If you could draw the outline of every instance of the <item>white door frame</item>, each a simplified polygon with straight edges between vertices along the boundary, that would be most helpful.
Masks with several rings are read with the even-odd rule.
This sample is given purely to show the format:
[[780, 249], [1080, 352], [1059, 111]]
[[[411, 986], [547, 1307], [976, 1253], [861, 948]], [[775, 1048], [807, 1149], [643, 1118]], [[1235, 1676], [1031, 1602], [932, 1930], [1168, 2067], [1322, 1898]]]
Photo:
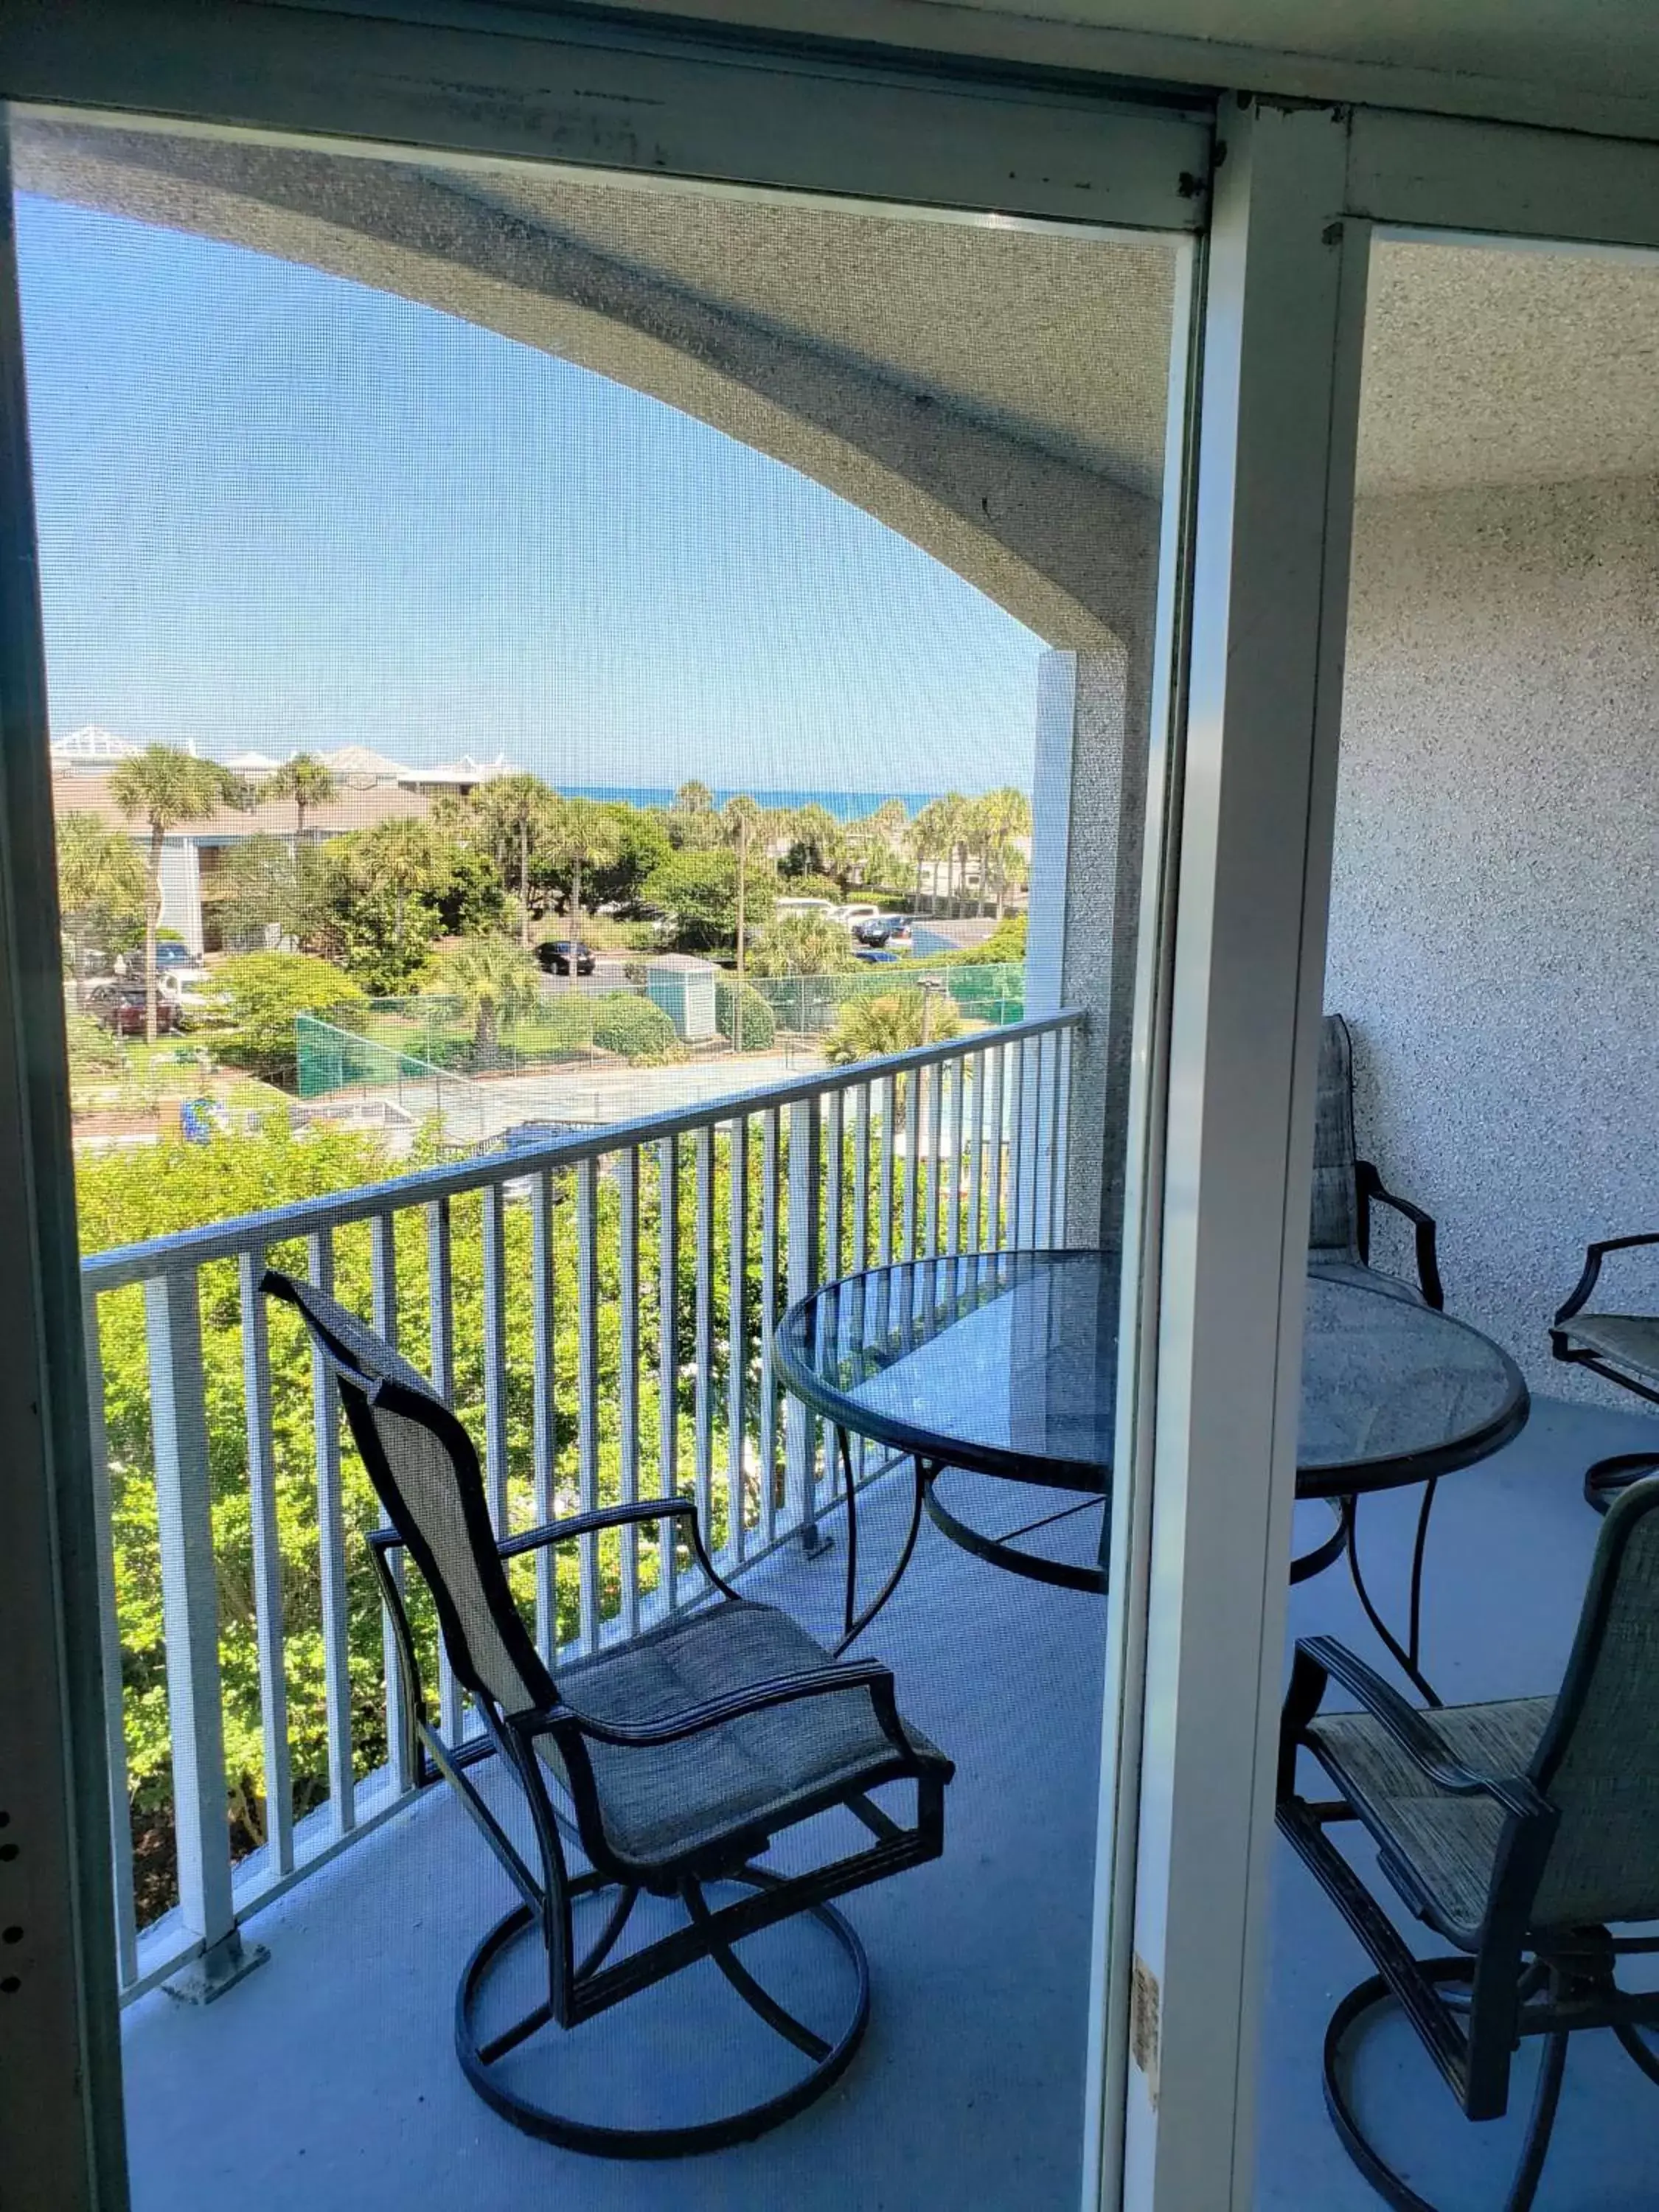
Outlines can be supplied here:
[[[1370, 236], [1383, 230], [1642, 253], [1659, 251], [1659, 146], [1404, 113], [1229, 101], [1221, 109], [1195, 492], [1198, 518], [1175, 981], [1171, 1008], [1144, 1729], [1107, 1780], [1122, 1806], [1140, 1794], [1132, 1921], [1120, 1911], [1103, 1948], [1110, 1988], [1133, 1990], [1123, 2117], [1121, 2172], [1104, 2149], [1085, 2193], [1086, 2212], [1176, 2212], [1250, 2204], [1273, 1838], [1272, 1812], [1294, 1480], [1314, 1087], [1329, 890], [1365, 285]], [[1107, 2112], [1116, 2085], [1107, 2064], [1098, 2094]]]

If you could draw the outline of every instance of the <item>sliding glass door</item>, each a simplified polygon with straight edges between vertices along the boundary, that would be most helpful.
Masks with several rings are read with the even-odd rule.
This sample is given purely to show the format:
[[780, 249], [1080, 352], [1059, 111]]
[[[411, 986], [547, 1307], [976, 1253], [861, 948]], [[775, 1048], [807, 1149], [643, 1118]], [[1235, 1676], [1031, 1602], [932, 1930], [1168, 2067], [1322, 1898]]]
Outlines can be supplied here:
[[[63, 1632], [81, 1658], [74, 1749], [106, 1804], [85, 1830], [88, 2035], [118, 2014], [125, 2153], [105, 2154], [100, 2198], [162, 2207], [252, 2186], [261, 2202], [873, 2203], [911, 2197], [1068, 2207], [1097, 2168], [1127, 2063], [1125, 1975], [1188, 550], [1186, 467], [1208, 128], [1203, 118], [1060, 94], [866, 77], [601, 42], [539, 51], [590, 104], [609, 73], [661, 101], [648, 147], [562, 131], [558, 163], [441, 92], [413, 119], [348, 42], [331, 91], [267, 26], [270, 121], [224, 123], [210, 40], [164, 118], [111, 94], [106, 54], [14, 86], [9, 135], [39, 629], [19, 617], [12, 865], [35, 916], [36, 1182], [78, 1228], [78, 1263], [43, 1256], [63, 1513], [87, 1571], [61, 1587]], [[814, 1653], [887, 1668], [938, 1809], [907, 1810], [917, 1777], [824, 1770], [816, 1711], [771, 1706], [715, 1731], [665, 1792], [660, 1863], [672, 1869], [695, 1781], [709, 1834], [679, 1873], [618, 1877], [579, 1772], [554, 1788], [550, 1904], [511, 1937], [453, 2049], [456, 1979], [538, 1857], [528, 1801], [464, 1647], [410, 1563], [404, 1668], [368, 1540], [398, 1513], [343, 1425], [335, 1374], [260, 1289], [267, 1267], [309, 1280], [379, 1333], [453, 1406], [478, 1459], [479, 1510], [507, 1543], [562, 1519], [583, 1525], [506, 1577], [534, 1662], [580, 1706], [639, 1694], [667, 1724], [696, 1705], [721, 1583], [797, 1656], [720, 1686], [750, 1692]], [[845, 1926], [792, 1918], [702, 1948], [696, 1915], [823, 1863], [874, 1832]], [[518, 2039], [505, 2025], [550, 1987], [562, 1944], [592, 1954], [593, 2014]], [[25, 1925], [8, 2031], [63, 1979]], [[687, 2151], [725, 2142], [707, 2164], [594, 2163], [592, 2148]], [[696, 1512], [696, 1543], [633, 1510], [667, 1497]]]

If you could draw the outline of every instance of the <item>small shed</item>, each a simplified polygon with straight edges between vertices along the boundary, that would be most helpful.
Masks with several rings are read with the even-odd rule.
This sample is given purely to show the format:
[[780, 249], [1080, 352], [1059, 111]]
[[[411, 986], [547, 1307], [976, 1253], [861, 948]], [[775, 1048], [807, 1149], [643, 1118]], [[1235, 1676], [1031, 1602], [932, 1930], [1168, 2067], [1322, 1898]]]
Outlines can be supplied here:
[[646, 969], [647, 992], [650, 1000], [669, 1016], [681, 1041], [690, 1043], [704, 1042], [717, 1036], [716, 968], [709, 962], [688, 955], [667, 954], [651, 959]]

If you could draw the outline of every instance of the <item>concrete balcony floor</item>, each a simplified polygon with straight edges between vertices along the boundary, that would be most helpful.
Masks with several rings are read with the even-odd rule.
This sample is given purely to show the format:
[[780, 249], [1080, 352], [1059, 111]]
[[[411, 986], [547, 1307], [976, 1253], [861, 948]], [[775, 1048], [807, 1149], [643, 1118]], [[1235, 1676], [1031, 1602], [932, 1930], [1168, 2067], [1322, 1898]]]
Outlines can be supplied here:
[[[125, 2023], [126, 2085], [136, 2212], [240, 2203], [263, 2212], [460, 2212], [562, 2203], [587, 2212], [1073, 2212], [1079, 2189], [1103, 1610], [1096, 1600], [1012, 1579], [959, 1553], [927, 1526], [902, 1589], [860, 1648], [894, 1664], [904, 1709], [957, 1759], [942, 1861], [855, 1895], [846, 1906], [872, 1960], [872, 2023], [848, 2075], [818, 2106], [760, 2142], [693, 2161], [641, 2166], [577, 2158], [521, 2136], [471, 2095], [453, 2056], [453, 1984], [474, 1940], [512, 1901], [507, 1884], [447, 1793], [433, 1792], [263, 1915], [254, 1925], [270, 1960], [210, 2008], [192, 2010], [156, 1992], [133, 2007]], [[1516, 1445], [1442, 1486], [1431, 1557], [1425, 1663], [1449, 1698], [1538, 1692], [1559, 1680], [1597, 1527], [1577, 1488], [1589, 1459], [1659, 1440], [1654, 1424], [1543, 1401]], [[1322, 2111], [1317, 2066], [1326, 2016], [1364, 1968], [1360, 1953], [1306, 1875], [1281, 1850], [1262, 2058], [1258, 2204], [1266, 2212], [1369, 2212], [1376, 2203], [1341, 2153]], [[526, 2047], [524, 2078], [589, 2098], [601, 2081], [653, 2095], [695, 2043], [706, 2087], [730, 2089], [759, 2058], [744, 2014], [707, 1968], [580, 2030], [580, 2055], [550, 2031]], [[1534, 2061], [1519, 2061], [1515, 2117], [1473, 2130], [1407, 2034], [1382, 2029], [1364, 2051], [1363, 2105], [1392, 2152], [1416, 2154], [1415, 2185], [1451, 2210], [1499, 2203]], [[1659, 2166], [1659, 2098], [1606, 2037], [1584, 2037], [1575, 2049], [1540, 2209], [1651, 2207]], [[826, 1632], [840, 1592], [841, 1544], [813, 1563], [794, 1552], [757, 1571], [752, 1588]], [[1341, 1568], [1291, 1594], [1294, 1632], [1332, 1631], [1378, 1657]], [[1415, 1494], [1364, 1508], [1361, 1534], [1379, 1592], [1402, 1591]], [[865, 1557], [880, 1557], [902, 1500], [893, 1480], [866, 1499]]]

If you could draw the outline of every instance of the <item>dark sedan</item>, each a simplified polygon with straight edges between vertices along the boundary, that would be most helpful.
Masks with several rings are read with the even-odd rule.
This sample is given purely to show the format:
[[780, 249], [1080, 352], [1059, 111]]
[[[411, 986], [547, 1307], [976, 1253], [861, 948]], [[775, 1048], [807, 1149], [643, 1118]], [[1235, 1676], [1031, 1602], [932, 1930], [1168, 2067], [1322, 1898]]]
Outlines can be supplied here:
[[592, 975], [595, 970], [595, 955], [593, 950], [583, 943], [568, 940], [549, 940], [537, 946], [537, 957], [544, 973], [565, 975]]
[[858, 942], [875, 949], [908, 949], [911, 935], [911, 919], [907, 915], [882, 915], [868, 918], [855, 927], [853, 933]]

